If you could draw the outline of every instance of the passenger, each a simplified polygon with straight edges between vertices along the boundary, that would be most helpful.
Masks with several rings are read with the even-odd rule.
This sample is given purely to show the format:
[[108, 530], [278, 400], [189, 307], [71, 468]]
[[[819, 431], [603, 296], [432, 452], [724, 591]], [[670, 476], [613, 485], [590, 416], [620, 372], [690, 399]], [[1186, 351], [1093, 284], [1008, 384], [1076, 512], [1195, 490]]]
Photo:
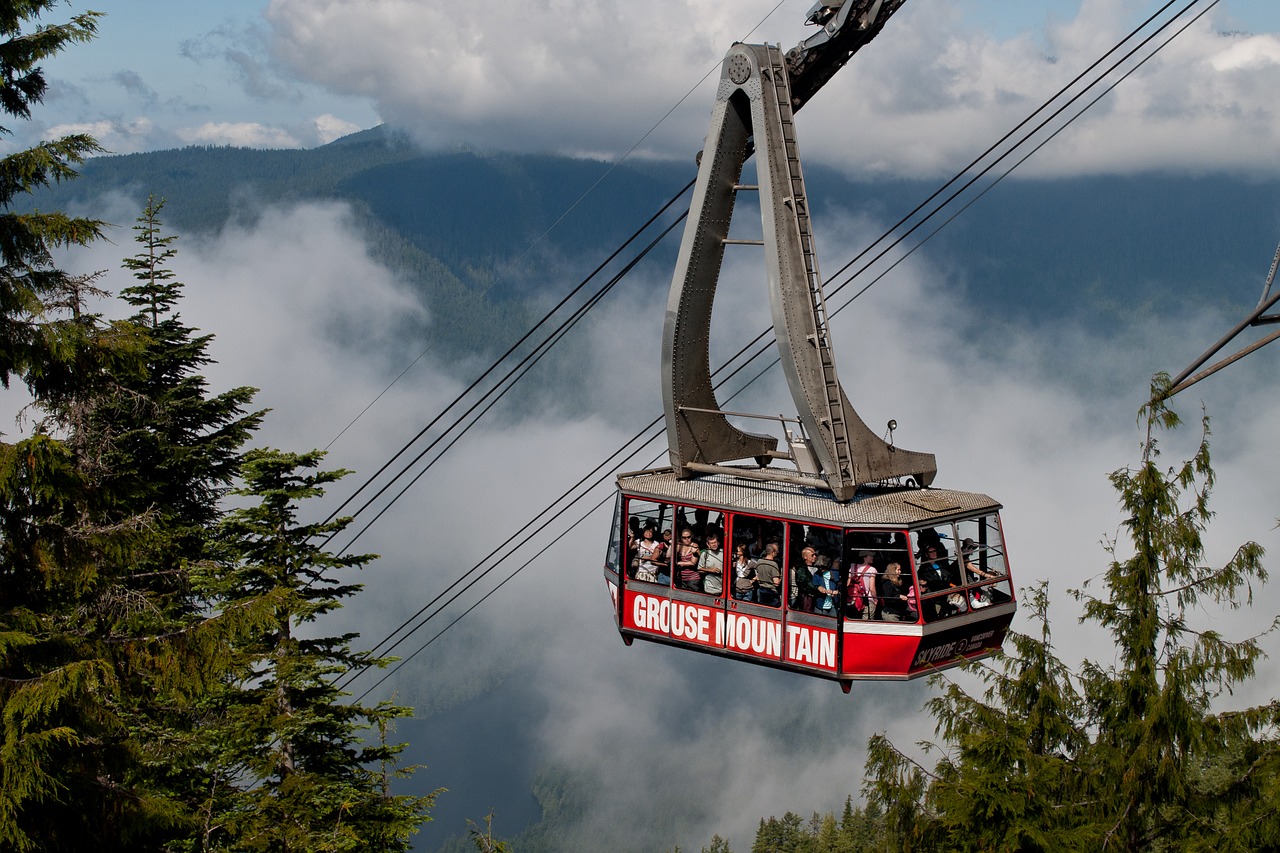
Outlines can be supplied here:
[[940, 533], [935, 528], [926, 528], [918, 532], [918, 538], [920, 549], [918, 557], [923, 554], [928, 547], [933, 546], [943, 553], [946, 549], [942, 544], [942, 538]]
[[984, 570], [972, 561], [971, 557], [978, 551], [977, 546], [972, 539], [965, 538], [962, 543], [961, 551], [966, 577], [966, 583], [976, 583], [985, 580], [993, 580], [1003, 576], [997, 572]]
[[[921, 550], [918, 574], [922, 588], [921, 595], [926, 596], [947, 590], [955, 586], [950, 577], [947, 562], [940, 554], [941, 545], [925, 545]], [[956, 611], [947, 596], [926, 597], [923, 603], [926, 622], [952, 615]]]
[[658, 544], [661, 558], [665, 557], [670, 552], [671, 542], [671, 532], [669, 528], [659, 534], [655, 525], [655, 539]]
[[772, 607], [779, 607], [781, 603], [779, 588], [782, 573], [778, 560], [780, 548], [777, 542], [769, 542], [764, 545], [763, 556], [754, 566], [756, 594], [757, 602], [762, 605]]
[[803, 612], [812, 612], [814, 599], [813, 573], [817, 562], [817, 551], [811, 546], [805, 546], [801, 551], [799, 562], [792, 560], [791, 564], [789, 594], [789, 605], [791, 609]]
[[929, 545], [921, 549], [919, 556], [918, 574], [925, 593], [945, 590], [951, 586], [944, 565], [944, 561], [940, 558], [937, 546]]
[[[1003, 578], [1005, 574], [996, 568], [984, 570], [970, 559], [979, 549], [972, 539], [967, 538], [962, 541], [961, 551], [966, 579], [970, 583], [976, 583]], [[987, 585], [973, 591], [973, 607], [983, 607], [1010, 600], [1007, 583]]]
[[635, 576], [637, 580], [647, 582], [656, 583], [658, 578], [658, 571], [661, 566], [662, 543], [655, 538], [655, 529], [649, 525], [644, 527], [641, 538], [637, 543], [637, 550], [639, 561], [639, 566]]
[[662, 532], [659, 544], [661, 549], [657, 559], [658, 563], [657, 574], [657, 583], [670, 587], [671, 580], [670, 569], [673, 554], [672, 545], [672, 532], [670, 528], [665, 528]]
[[697, 544], [694, 540], [692, 530], [687, 527], [681, 530], [679, 543], [676, 548], [675, 571], [681, 588], [692, 590], [700, 590], [701, 575], [698, 570], [699, 556], [699, 549]]
[[756, 601], [755, 588], [755, 562], [748, 557], [748, 545], [743, 543], [736, 546], [733, 564], [734, 576], [733, 597], [738, 600], [752, 602]]
[[815, 613], [833, 617], [837, 615], [838, 602], [840, 597], [840, 563], [838, 559], [817, 568], [813, 575], [813, 580], [815, 592]]
[[878, 573], [872, 562], [872, 553], [863, 551], [860, 555], [859, 565], [852, 570], [850, 577], [850, 584], [861, 584], [863, 605], [859, 614], [862, 619], [869, 620], [873, 618], [877, 603], [877, 585]]
[[701, 584], [702, 591], [712, 595], [721, 595], [723, 591], [723, 580], [724, 556], [718, 533], [713, 530], [707, 536], [707, 547], [700, 553], [697, 570], [702, 577]]
[[863, 587], [852, 570], [848, 575], [846, 582], [844, 609], [846, 619], [863, 619], [865, 613], [869, 611], [867, 596]]
[[626, 563], [626, 573], [629, 578], [634, 578], [639, 567], [639, 559], [636, 549], [636, 544], [639, 538], [638, 531], [639, 517], [632, 516], [626, 530], [625, 552], [627, 556]]
[[641, 517], [637, 515], [630, 516], [627, 534], [627, 547], [630, 552], [641, 537], [641, 529], [643, 522]]
[[909, 578], [903, 576], [900, 564], [896, 562], [890, 562], [880, 578], [877, 594], [879, 605], [878, 619], [888, 621], [916, 621], [917, 615], [914, 605], [914, 591]]

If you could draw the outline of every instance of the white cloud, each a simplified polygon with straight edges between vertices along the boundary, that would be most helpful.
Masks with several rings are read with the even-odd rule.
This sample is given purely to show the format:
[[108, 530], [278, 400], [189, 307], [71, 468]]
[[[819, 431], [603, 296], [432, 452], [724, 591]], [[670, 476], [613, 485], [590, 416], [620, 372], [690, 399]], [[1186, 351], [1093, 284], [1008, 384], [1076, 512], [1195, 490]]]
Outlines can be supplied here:
[[340, 118], [331, 114], [326, 113], [315, 118], [313, 122], [317, 138], [322, 145], [360, 130], [360, 126], [352, 122]]
[[47, 128], [47, 138], [56, 138], [73, 134], [88, 134], [94, 137], [107, 152], [114, 154], [125, 154], [148, 150], [152, 143], [155, 130], [153, 122], [146, 118], [139, 118], [129, 121], [103, 120], [92, 122], [58, 124]]
[[179, 128], [176, 132], [176, 136], [187, 144], [214, 145], [260, 148], [301, 148], [301, 144], [289, 131], [255, 122], [208, 122], [193, 128]]
[[277, 36], [277, 51], [301, 73], [337, 91], [373, 97], [383, 118], [417, 132], [421, 138], [439, 143], [468, 142], [490, 146], [616, 150], [622, 139], [631, 140], [669, 106], [672, 92], [687, 89], [689, 67], [709, 68], [732, 38], [742, 35], [741, 20], [762, 15], [772, 4], [756, 0], [742, 8], [691, 0], [659, 0], [645, 4], [603, 4], [572, 0], [533, 4], [503, 0], [466, 11], [404, 0], [386, 0], [373, 4], [276, 0], [265, 13]]
[[[492, 148], [621, 154], [645, 133], [721, 56], [774, 6], [770, 1], [726, 4], [702, 0], [659, 0], [642, 6], [563, 0], [532, 4], [518, 0], [496, 0], [462, 14], [451, 8], [400, 0], [355, 5], [335, 0], [273, 0], [266, 13], [280, 55], [296, 72], [338, 92], [373, 98], [382, 117], [434, 145], [465, 143]], [[804, 112], [801, 144], [808, 157], [864, 174], [937, 175], [957, 169], [1112, 46], [1149, 11], [1142, 2], [1086, 0], [1068, 21], [1049, 20], [1044, 29], [998, 40], [969, 23], [960, 0], [905, 4], [881, 35]], [[1071, 174], [1159, 169], [1275, 171], [1280, 112], [1271, 95], [1280, 83], [1274, 36], [1221, 35], [1216, 25], [1227, 13], [1216, 10], [1198, 23], [1029, 165], [1041, 174]], [[701, 145], [712, 93], [705, 84], [642, 144], [641, 153], [685, 157]], [[786, 5], [751, 38], [791, 45], [805, 35], [798, 6]]]
[[1261, 67], [1280, 64], [1280, 38], [1270, 34], [1237, 38], [1233, 43], [1213, 56], [1210, 61], [1214, 69], [1221, 72]]

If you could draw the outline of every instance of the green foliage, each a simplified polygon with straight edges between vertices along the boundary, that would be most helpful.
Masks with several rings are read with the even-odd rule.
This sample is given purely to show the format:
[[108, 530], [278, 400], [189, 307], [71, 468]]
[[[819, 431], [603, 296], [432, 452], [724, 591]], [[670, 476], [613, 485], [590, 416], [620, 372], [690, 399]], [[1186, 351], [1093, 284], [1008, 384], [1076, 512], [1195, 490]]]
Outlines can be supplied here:
[[[55, 247], [86, 244], [100, 236], [101, 224], [97, 220], [72, 218], [63, 214], [13, 210], [16, 204], [35, 190], [75, 177], [78, 164], [101, 149], [90, 136], [72, 135], [0, 158], [0, 383], [7, 387], [13, 373], [24, 378], [47, 362], [63, 363], [74, 347], [59, 335], [59, 327], [45, 324], [47, 301], [62, 298], [73, 279], [53, 266], [51, 252]], [[65, 23], [35, 25], [40, 16], [60, 4], [55, 0], [25, 0], [5, 3], [0, 11], [0, 107], [10, 117], [29, 119], [34, 106], [43, 99], [47, 85], [40, 63], [72, 44], [89, 40], [95, 34], [97, 13], [78, 14]], [[9, 128], [0, 125], [0, 135], [10, 135]]]
[[702, 853], [732, 853], [732, 849], [728, 842], [717, 834], [713, 836], [709, 845], [702, 848]]
[[1084, 619], [1108, 630], [1117, 652], [1108, 664], [1086, 661], [1077, 673], [1064, 664], [1053, 648], [1048, 620], [1048, 594], [1043, 584], [1024, 594], [1039, 636], [1014, 634], [1011, 651], [994, 666], [971, 665], [986, 690], [976, 696], [952, 682], [928, 706], [944, 744], [921, 744], [925, 751], [943, 753], [931, 769], [879, 736], [871, 742], [866, 789], [870, 802], [885, 810], [889, 840], [896, 849], [1019, 850], [1244, 850], [1274, 847], [1280, 840], [1280, 747], [1275, 738], [1280, 702], [1235, 712], [1215, 709], [1215, 701], [1252, 676], [1262, 651], [1257, 636], [1234, 641], [1199, 626], [1207, 604], [1232, 610], [1252, 604], [1252, 587], [1266, 579], [1260, 546], [1246, 542], [1223, 567], [1206, 567], [1203, 533], [1210, 519], [1209, 498], [1214, 480], [1209, 454], [1207, 417], [1196, 450], [1188, 461], [1164, 470], [1158, 463], [1157, 431], [1177, 428], [1178, 418], [1162, 400], [1167, 377], [1157, 376], [1142, 416], [1146, 429], [1140, 465], [1111, 474], [1124, 514], [1125, 543], [1108, 543], [1112, 559], [1102, 578], [1104, 594], [1074, 593], [1084, 606]]
[[214, 741], [222, 745], [215, 759], [218, 780], [256, 780], [224, 791], [215, 780], [206, 808], [205, 834], [214, 849], [324, 851], [408, 851], [410, 837], [424, 821], [435, 796], [392, 796], [390, 780], [413, 772], [395, 763], [403, 747], [386, 741], [393, 722], [410, 710], [384, 702], [371, 707], [345, 701], [334, 681], [355, 666], [387, 663], [368, 660], [349, 649], [352, 635], [322, 638], [298, 633], [298, 628], [332, 610], [361, 587], [335, 579], [334, 571], [361, 567], [374, 558], [370, 555], [334, 555], [318, 543], [347, 526], [347, 519], [307, 524], [298, 522], [298, 502], [323, 494], [323, 488], [347, 472], [316, 470], [324, 454], [253, 450], [243, 457], [244, 486], [236, 492], [254, 502], [229, 512], [221, 524], [226, 569], [219, 574], [215, 596], [220, 611], [255, 611], [268, 616], [272, 627], [238, 648], [237, 676], [219, 699], [220, 711]]
[[[295, 502], [316, 494], [344, 472], [310, 473], [320, 454], [241, 453], [264, 413], [245, 413], [254, 389], [239, 388], [213, 396], [201, 374], [210, 338], [183, 324], [176, 310], [183, 289], [167, 266], [175, 251], [158, 218], [164, 203], [151, 199], [136, 228], [141, 251], [125, 263], [137, 281], [122, 294], [137, 313], [127, 321], [106, 322], [83, 309], [94, 283], [46, 270], [44, 302], [32, 305], [29, 361], [11, 363], [33, 394], [31, 436], [0, 446], [0, 759], [0, 848], [19, 850], [404, 850], [434, 797], [393, 796], [390, 783], [411, 771], [395, 761], [403, 746], [390, 742], [394, 721], [409, 710], [387, 703], [367, 707], [343, 702], [332, 681], [358, 663], [347, 638], [298, 637], [295, 627], [322, 617], [360, 587], [335, 581], [330, 571], [364, 565], [368, 556], [336, 557], [311, 541], [344, 525], [297, 525]], [[224, 518], [221, 504], [243, 467], [246, 494], [259, 501]]]
[[20, 371], [33, 396], [33, 435], [0, 448], [0, 558], [5, 582], [0, 593], [0, 656], [6, 786], [0, 798], [0, 840], [18, 849], [148, 849], [160, 846], [187, 822], [193, 757], [186, 753], [194, 726], [192, 703], [221, 678], [229, 659], [227, 649], [249, 623], [206, 614], [190, 569], [207, 559], [208, 528], [235, 472], [239, 450], [261, 417], [242, 413], [251, 388], [210, 397], [198, 372], [208, 338], [195, 338], [171, 316], [178, 290], [155, 306], [156, 323], [106, 322], [82, 309], [91, 283], [51, 272], [44, 279], [63, 287], [42, 305], [30, 339], [41, 343]]
[[468, 820], [469, 829], [468, 834], [476, 849], [482, 853], [511, 853], [511, 844], [494, 838], [492, 831], [493, 814], [491, 811], [484, 819], [485, 825], [483, 830], [472, 821]]

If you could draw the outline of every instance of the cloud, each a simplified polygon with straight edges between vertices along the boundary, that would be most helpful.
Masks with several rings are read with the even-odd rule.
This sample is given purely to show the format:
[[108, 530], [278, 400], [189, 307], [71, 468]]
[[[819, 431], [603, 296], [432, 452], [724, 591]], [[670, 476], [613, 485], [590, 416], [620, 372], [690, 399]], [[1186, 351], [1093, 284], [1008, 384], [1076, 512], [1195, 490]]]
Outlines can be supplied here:
[[279, 74], [270, 56], [263, 28], [257, 24], [243, 25], [228, 23], [196, 38], [184, 40], [179, 47], [181, 55], [197, 62], [212, 62], [224, 64], [243, 92], [253, 98], [268, 101], [281, 100], [296, 100], [299, 96], [297, 89], [284, 77]]
[[87, 134], [93, 136], [106, 151], [115, 154], [134, 153], [148, 149], [153, 141], [155, 129], [154, 124], [148, 118], [137, 118], [128, 121], [107, 119], [86, 123], [70, 123], [54, 125], [47, 129], [47, 137], [54, 138], [75, 134]]
[[116, 82], [130, 94], [147, 105], [154, 105], [158, 100], [158, 93], [145, 82], [138, 72], [127, 70], [123, 70], [112, 75], [112, 79]]
[[346, 135], [359, 131], [361, 127], [354, 123], [340, 118], [331, 114], [326, 113], [315, 118], [313, 122], [317, 139], [322, 144], [326, 144]]
[[302, 148], [302, 143], [290, 133], [282, 128], [272, 127], [256, 122], [208, 122], [194, 128], [180, 128], [176, 130], [176, 136], [187, 144], [217, 145], [259, 148]]
[[[617, 157], [639, 139], [774, 6], [769, 2], [721, 4], [703, 0], [658, 0], [642, 7], [569, 0], [532, 4], [518, 0], [496, 0], [465, 13], [408, 0], [390, 0], [358, 7], [335, 0], [273, 0], [266, 12], [277, 55], [298, 75], [338, 92], [374, 98], [382, 117], [431, 145], [456, 144]], [[957, 0], [905, 5], [878, 38], [804, 110], [801, 143], [807, 156], [859, 174], [933, 176], [953, 171], [1000, 136], [1116, 42], [1146, 14], [1140, 2], [1081, 1], [1074, 17], [1002, 39], [993, 37], [965, 18], [965, 5]], [[1280, 82], [1276, 37], [1222, 34], [1216, 24], [1227, 13], [1214, 11], [1192, 27], [1027, 167], [1045, 175], [1176, 169], [1274, 172], [1280, 112], [1270, 95]], [[639, 156], [687, 157], [702, 141], [714, 87], [704, 84], [640, 145]], [[770, 18], [754, 37], [791, 45], [808, 34], [789, 5]]]

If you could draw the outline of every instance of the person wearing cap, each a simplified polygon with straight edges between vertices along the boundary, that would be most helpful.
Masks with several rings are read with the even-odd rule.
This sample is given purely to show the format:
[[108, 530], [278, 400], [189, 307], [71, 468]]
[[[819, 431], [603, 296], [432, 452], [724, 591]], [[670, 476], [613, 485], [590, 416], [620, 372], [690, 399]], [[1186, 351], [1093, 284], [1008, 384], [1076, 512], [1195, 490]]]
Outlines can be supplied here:
[[961, 551], [964, 568], [967, 574], [972, 576], [971, 582], [994, 579], [1000, 577], [999, 573], [983, 570], [970, 559], [978, 550], [977, 546], [971, 538], [965, 538], [961, 544]]

